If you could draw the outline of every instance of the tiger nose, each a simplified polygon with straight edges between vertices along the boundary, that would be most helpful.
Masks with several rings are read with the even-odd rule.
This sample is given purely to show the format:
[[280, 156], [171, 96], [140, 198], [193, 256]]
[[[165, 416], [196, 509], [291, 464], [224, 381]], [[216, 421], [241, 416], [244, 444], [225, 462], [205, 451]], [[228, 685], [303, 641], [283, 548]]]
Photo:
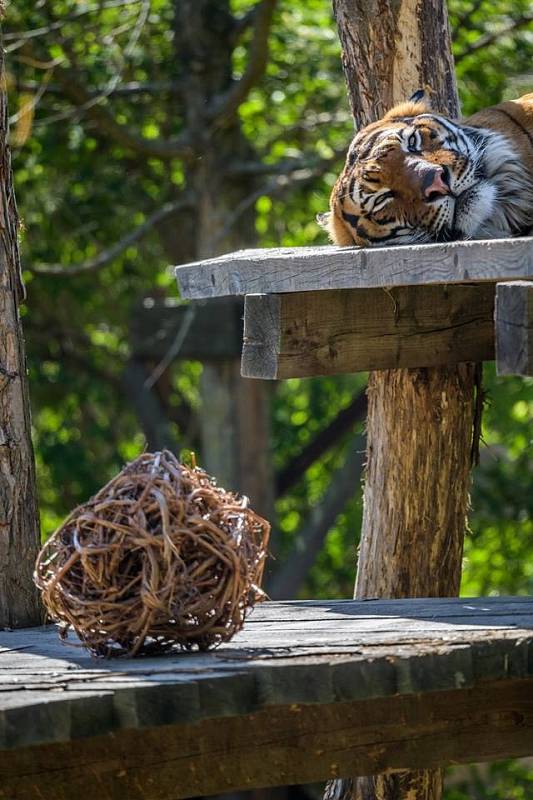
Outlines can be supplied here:
[[438, 169], [428, 171], [424, 177], [422, 184], [422, 190], [424, 198], [429, 199], [433, 194], [442, 195], [446, 195], [450, 194], [450, 188], [447, 182], [447, 176], [443, 168], [436, 168]]

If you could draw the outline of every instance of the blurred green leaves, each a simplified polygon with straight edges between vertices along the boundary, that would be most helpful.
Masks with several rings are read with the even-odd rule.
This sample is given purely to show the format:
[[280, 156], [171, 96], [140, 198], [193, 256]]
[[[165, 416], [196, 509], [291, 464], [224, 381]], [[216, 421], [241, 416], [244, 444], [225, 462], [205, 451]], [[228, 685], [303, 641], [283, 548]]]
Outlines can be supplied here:
[[[180, 85], [189, 79], [188, 66], [174, 50], [172, 1], [109, 0], [96, 4], [57, 0], [43, 4], [24, 0], [10, 7], [5, 27], [12, 115], [29, 91], [36, 98], [31, 136], [14, 153], [16, 188], [23, 221], [22, 248], [25, 266], [56, 262], [66, 268], [90, 259], [138, 225], [158, 206], [176, 197], [190, 181], [190, 169], [183, 161], [141, 157], [103, 136], [87, 114], [67, 103], [56, 85], [57, 70], [74, 62], [96, 102], [109, 109], [119, 123], [148, 138], [177, 136], [183, 129], [186, 111], [180, 98]], [[89, 495], [143, 447], [143, 437], [120, 383], [128, 352], [128, 326], [138, 300], [147, 293], [175, 293], [169, 266], [177, 237], [182, 237], [181, 219], [154, 232], [127, 249], [101, 271], [72, 279], [38, 277], [27, 270], [29, 301], [24, 317], [34, 412], [33, 416], [44, 531], [48, 534], [66, 512]], [[270, 58], [265, 75], [239, 108], [239, 121], [266, 188], [253, 202], [258, 244], [298, 246], [326, 241], [313, 218], [324, 209], [352, 131], [333, 16], [328, 0], [280, 0], [270, 38]], [[483, 431], [482, 462], [475, 474], [463, 586], [465, 593], [531, 592], [533, 554], [531, 424], [532, 382], [496, 378], [491, 367], [486, 370], [488, 398]], [[526, 0], [449, 0], [464, 113], [531, 87], [532, 27], [520, 22], [531, 13]], [[275, 467], [281, 470], [362, 388], [365, 376], [344, 376], [311, 381], [289, 381], [278, 385], [273, 403], [272, 444]], [[351, 594], [361, 516], [361, 491], [354, 485], [354, 498], [330, 533], [305, 588], [306, 596]], [[302, 475], [297, 485], [277, 502], [283, 552], [289, 552], [301, 522], [324, 495], [332, 470], [342, 462], [347, 441], [342, 441]], [[197, 413], [200, 364], [182, 363], [167, 378], [171, 414], [184, 405]], [[252, 29], [245, 26], [232, 54], [232, 72], [237, 79], [246, 68]], [[176, 421], [183, 446], [198, 449], [193, 426]], [[253, 5], [249, 0], [233, 0], [230, 11], [244, 19]], [[281, 173], [288, 176], [286, 183], [271, 189]]]

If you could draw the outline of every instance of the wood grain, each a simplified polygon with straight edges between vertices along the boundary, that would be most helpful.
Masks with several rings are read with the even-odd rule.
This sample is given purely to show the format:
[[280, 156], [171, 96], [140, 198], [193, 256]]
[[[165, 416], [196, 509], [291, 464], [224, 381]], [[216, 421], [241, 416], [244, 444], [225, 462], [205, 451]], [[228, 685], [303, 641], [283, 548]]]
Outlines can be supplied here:
[[326, 705], [293, 704], [289, 706], [275, 706], [241, 717], [203, 720], [195, 725], [168, 724], [163, 728], [124, 730], [112, 735], [91, 737], [87, 740], [25, 748], [17, 751], [0, 753], [0, 800], [120, 800], [173, 800], [250, 788], [310, 782], [356, 774], [367, 775], [379, 772], [392, 775], [401, 770], [530, 755], [533, 751], [533, 680], [490, 681], [477, 688], [395, 696], [385, 699], [330, 703]]
[[380, 289], [337, 290], [276, 295], [247, 295], [245, 301], [244, 341], [242, 357], [242, 374], [248, 377], [274, 379], [317, 376], [360, 371], [432, 366], [470, 361], [490, 360], [494, 358], [494, 283], [439, 286], [400, 287], [388, 290]]
[[533, 282], [521, 281], [514, 283], [498, 283], [496, 289], [495, 321], [496, 337], [496, 366], [498, 375], [512, 375], [533, 376]]
[[[474, 367], [463, 364], [375, 371], [369, 374], [367, 430], [367, 467], [364, 491], [364, 511], [355, 591], [357, 596], [391, 596], [444, 595], [458, 593], [468, 490], [468, 445], [464, 435], [471, 421]], [[429, 89], [431, 107], [456, 118], [460, 112], [445, 0], [400, 0], [381, 0], [378, 7], [372, 0], [332, 0], [342, 46], [342, 62], [356, 127], [360, 128], [380, 117], [383, 111], [409, 98], [416, 86]], [[324, 800], [332, 794], [355, 800], [441, 800], [443, 783], [441, 771], [408, 771], [392, 778], [386, 774], [327, 785]], [[432, 253], [427, 255], [425, 265], [433, 267]], [[368, 81], [372, 81], [373, 91], [367, 93]]]
[[343, 248], [329, 246], [256, 250], [246, 250], [175, 268], [175, 273], [182, 296], [191, 299], [258, 293], [279, 293], [336, 289], [373, 288], [425, 284], [439, 284], [520, 279], [533, 277], [533, 237], [500, 240], [460, 242], [371, 249]]

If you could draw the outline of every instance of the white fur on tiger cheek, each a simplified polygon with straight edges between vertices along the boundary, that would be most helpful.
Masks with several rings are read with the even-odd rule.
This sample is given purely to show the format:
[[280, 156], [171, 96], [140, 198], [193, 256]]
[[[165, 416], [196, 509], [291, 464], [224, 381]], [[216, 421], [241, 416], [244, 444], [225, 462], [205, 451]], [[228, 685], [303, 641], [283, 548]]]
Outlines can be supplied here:
[[462, 195], [457, 201], [459, 205], [456, 213], [455, 226], [461, 233], [464, 238], [473, 238], [490, 218], [494, 210], [497, 199], [497, 188], [489, 181], [480, 181], [473, 187]]

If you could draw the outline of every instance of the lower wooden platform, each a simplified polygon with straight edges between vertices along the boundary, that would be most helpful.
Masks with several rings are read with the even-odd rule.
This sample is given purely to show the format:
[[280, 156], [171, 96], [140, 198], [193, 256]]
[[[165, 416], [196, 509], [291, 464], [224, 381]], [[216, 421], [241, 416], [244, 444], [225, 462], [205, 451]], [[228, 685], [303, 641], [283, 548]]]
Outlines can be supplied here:
[[533, 754], [533, 600], [528, 598], [484, 598], [473, 600], [366, 601], [266, 603], [252, 614], [242, 632], [218, 651], [113, 661], [93, 660], [80, 648], [61, 644], [53, 628], [0, 633], [0, 798], [7, 800], [93, 800], [169, 800], [246, 788], [309, 782], [327, 778]]

